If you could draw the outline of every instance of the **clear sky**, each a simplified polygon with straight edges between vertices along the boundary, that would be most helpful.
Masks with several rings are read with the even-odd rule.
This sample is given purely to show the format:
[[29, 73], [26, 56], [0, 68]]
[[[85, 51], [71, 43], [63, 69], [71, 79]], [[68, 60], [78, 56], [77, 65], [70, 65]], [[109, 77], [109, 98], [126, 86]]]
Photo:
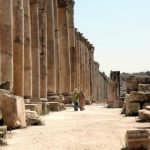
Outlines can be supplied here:
[[94, 45], [95, 49], [95, 60], [100, 63], [100, 70], [103, 71], [108, 75], [111, 70], [119, 70], [122, 72], [134, 72], [145, 71], [150, 70], [150, 0], [75, 0], [75, 25], [84, 35]]

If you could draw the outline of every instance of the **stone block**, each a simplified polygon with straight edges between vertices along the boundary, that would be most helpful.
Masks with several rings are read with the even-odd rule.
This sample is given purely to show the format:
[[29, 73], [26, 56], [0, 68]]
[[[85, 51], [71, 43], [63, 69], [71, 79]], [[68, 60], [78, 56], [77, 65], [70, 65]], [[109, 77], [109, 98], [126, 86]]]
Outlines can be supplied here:
[[123, 101], [115, 101], [113, 104], [113, 108], [123, 108]]
[[142, 109], [145, 109], [148, 105], [150, 108], [150, 102], [145, 102], [142, 107]]
[[141, 110], [138, 111], [139, 115], [139, 119], [143, 121], [150, 121], [150, 111], [145, 109]]
[[36, 111], [40, 116], [42, 113], [42, 103], [28, 103], [30, 104], [25, 104], [25, 109], [28, 110], [28, 109], [32, 111]]
[[26, 127], [25, 112], [25, 106], [24, 99], [22, 97], [10, 95], [11, 94], [4, 93], [0, 91], [0, 98], [1, 106], [2, 116], [5, 126], [6, 124], [8, 129], [22, 128]]
[[0, 138], [6, 138], [7, 128], [7, 126], [5, 125], [1, 126], [0, 127]]
[[146, 106], [145, 109], [150, 111], [150, 106]]
[[107, 108], [113, 108], [113, 102], [109, 102], [108, 104], [107, 102]]
[[145, 102], [150, 101], [150, 92], [143, 92], [137, 91], [134, 91], [130, 92], [130, 101], [147, 101]]
[[150, 147], [150, 141], [149, 132], [146, 130], [131, 130], [126, 132], [126, 137], [125, 135], [126, 139], [126, 148], [130, 149], [131, 150], [136, 149], [140, 150], [145, 149], [149, 149]]
[[126, 115], [129, 116], [137, 116], [138, 114], [139, 109], [140, 111], [140, 104], [135, 102], [130, 102], [130, 101], [126, 103]]
[[49, 113], [49, 102], [42, 102], [42, 113], [43, 115]]
[[139, 84], [138, 87], [138, 91], [150, 91], [150, 84]]
[[49, 110], [52, 111], [60, 111], [59, 102], [49, 102]]
[[59, 106], [60, 110], [66, 110], [64, 103], [59, 103]]
[[40, 118], [37, 112], [35, 111], [26, 110], [25, 113], [26, 111], [26, 119], [27, 125], [30, 125], [28, 126], [33, 125], [43, 125], [43, 123]]

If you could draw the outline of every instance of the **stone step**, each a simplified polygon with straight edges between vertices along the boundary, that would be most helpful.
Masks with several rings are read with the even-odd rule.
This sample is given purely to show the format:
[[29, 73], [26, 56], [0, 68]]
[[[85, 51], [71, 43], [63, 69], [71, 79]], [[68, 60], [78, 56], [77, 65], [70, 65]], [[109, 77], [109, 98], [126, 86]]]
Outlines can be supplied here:
[[150, 121], [150, 111], [145, 109], [141, 110], [139, 110], [139, 118], [144, 121]]
[[140, 149], [142, 150], [142, 148], [149, 149], [150, 147], [150, 134], [148, 130], [131, 130], [126, 132], [126, 137], [125, 135], [126, 139], [126, 148], [131, 149], [137, 149], [141, 150]]

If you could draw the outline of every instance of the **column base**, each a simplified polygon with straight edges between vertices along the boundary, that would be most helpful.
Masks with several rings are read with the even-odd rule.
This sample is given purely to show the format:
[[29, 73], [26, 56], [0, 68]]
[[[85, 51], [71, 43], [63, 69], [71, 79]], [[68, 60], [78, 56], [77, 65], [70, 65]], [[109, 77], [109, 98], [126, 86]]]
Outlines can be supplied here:
[[48, 100], [48, 102], [60, 102], [60, 98], [57, 94], [56, 92], [48, 92], [47, 98]]
[[64, 96], [64, 99], [63, 103], [66, 104], [71, 104], [72, 102], [72, 93], [68, 92], [65, 92], [61, 94]]

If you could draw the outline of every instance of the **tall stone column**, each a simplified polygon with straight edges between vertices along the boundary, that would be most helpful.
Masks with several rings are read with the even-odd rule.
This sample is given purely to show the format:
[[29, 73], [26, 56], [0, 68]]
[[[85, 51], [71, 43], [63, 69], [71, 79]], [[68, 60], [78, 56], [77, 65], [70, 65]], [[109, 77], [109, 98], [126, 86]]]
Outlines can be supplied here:
[[12, 0], [0, 0], [0, 31], [1, 55], [1, 82], [8, 81], [10, 81], [10, 91], [12, 91], [13, 85], [13, 7]]
[[70, 60], [71, 64], [71, 91], [72, 91], [76, 88], [77, 88], [76, 84], [77, 82], [77, 78], [76, 80], [77, 74], [76, 76], [77, 68], [76, 70], [77, 65], [76, 58], [77, 60], [75, 45], [75, 36], [74, 21], [74, 0], [68, 0], [67, 7], [68, 23], [69, 40], [70, 57], [71, 61]]
[[89, 52], [90, 58], [90, 95], [93, 99], [94, 97], [94, 78], [93, 80], [94, 76], [94, 72], [93, 74], [94, 68], [93, 70], [94, 66], [93, 68], [94, 62], [94, 48], [92, 44], [91, 44], [89, 48], [90, 48]]
[[24, 98], [27, 99], [31, 99], [32, 97], [32, 68], [31, 51], [31, 27], [30, 10], [30, 0], [25, 0], [23, 1], [24, 9]]
[[87, 52], [86, 50], [87, 54], [87, 59], [86, 57], [87, 61], [86, 66], [87, 70], [87, 74], [86, 72], [87, 78], [87, 93], [89, 97], [90, 95], [90, 52], [89, 54], [90, 48], [89, 50], [90, 46], [90, 44], [87, 40]]
[[41, 86], [40, 91], [40, 99], [43, 101], [47, 101], [47, 5], [46, 0], [40, 0], [39, 3], [39, 38], [40, 48], [39, 46], [40, 50], [40, 88]]
[[83, 44], [83, 37], [81, 33], [80, 34], [80, 89], [84, 90], [82, 89], [84, 88], [83, 85], [84, 85], [83, 82], [84, 84], [83, 79], [84, 81], [83, 74], [83, 68], [84, 70], [83, 66], [84, 58], [83, 59], [84, 55], [84, 52], [83, 54], [84, 49]]
[[24, 96], [24, 15], [23, 0], [13, 0], [13, 64], [14, 62], [13, 68], [14, 72], [13, 79], [13, 91], [15, 95]]
[[55, 38], [55, 57], [54, 55], [55, 59], [56, 75], [56, 90], [59, 94], [60, 92], [60, 81], [59, 76], [60, 72], [59, 74], [60, 68], [60, 61], [59, 63], [60, 58], [59, 54], [59, 50], [60, 44], [59, 46], [59, 41], [58, 36], [59, 38], [59, 34], [58, 30], [59, 32], [58, 27], [58, 0], [54, 0], [54, 24]]
[[47, 62], [48, 74], [48, 88], [47, 92], [48, 98], [49, 101], [58, 100], [57, 94], [56, 91], [56, 57], [55, 59], [56, 53], [56, 48], [58, 48], [55, 42], [56, 42], [55, 39], [56, 35], [55, 34], [55, 27], [56, 23], [54, 19], [55, 19], [54, 16], [55, 18], [55, 13], [56, 13], [54, 9], [54, 6], [57, 5], [56, 2], [54, 4], [54, 0], [48, 0], [47, 3], [47, 42], [48, 40], [47, 45], [47, 60], [48, 64]]
[[31, 43], [32, 53], [32, 98], [31, 102], [40, 102], [40, 59], [39, 42], [39, 17], [38, 4], [38, 0], [30, 0], [30, 5], [31, 21], [31, 36], [32, 42], [31, 40], [32, 45]]
[[59, 27], [58, 25], [59, 33], [59, 42], [60, 46], [61, 46], [59, 50], [60, 60], [60, 85], [62, 93], [65, 97], [67, 102], [70, 102], [70, 97], [69, 97], [71, 93], [71, 66], [70, 59], [69, 42], [68, 24], [68, 19], [67, 12], [66, 7], [67, 9], [67, 3], [66, 1], [58, 0], [58, 19]]

